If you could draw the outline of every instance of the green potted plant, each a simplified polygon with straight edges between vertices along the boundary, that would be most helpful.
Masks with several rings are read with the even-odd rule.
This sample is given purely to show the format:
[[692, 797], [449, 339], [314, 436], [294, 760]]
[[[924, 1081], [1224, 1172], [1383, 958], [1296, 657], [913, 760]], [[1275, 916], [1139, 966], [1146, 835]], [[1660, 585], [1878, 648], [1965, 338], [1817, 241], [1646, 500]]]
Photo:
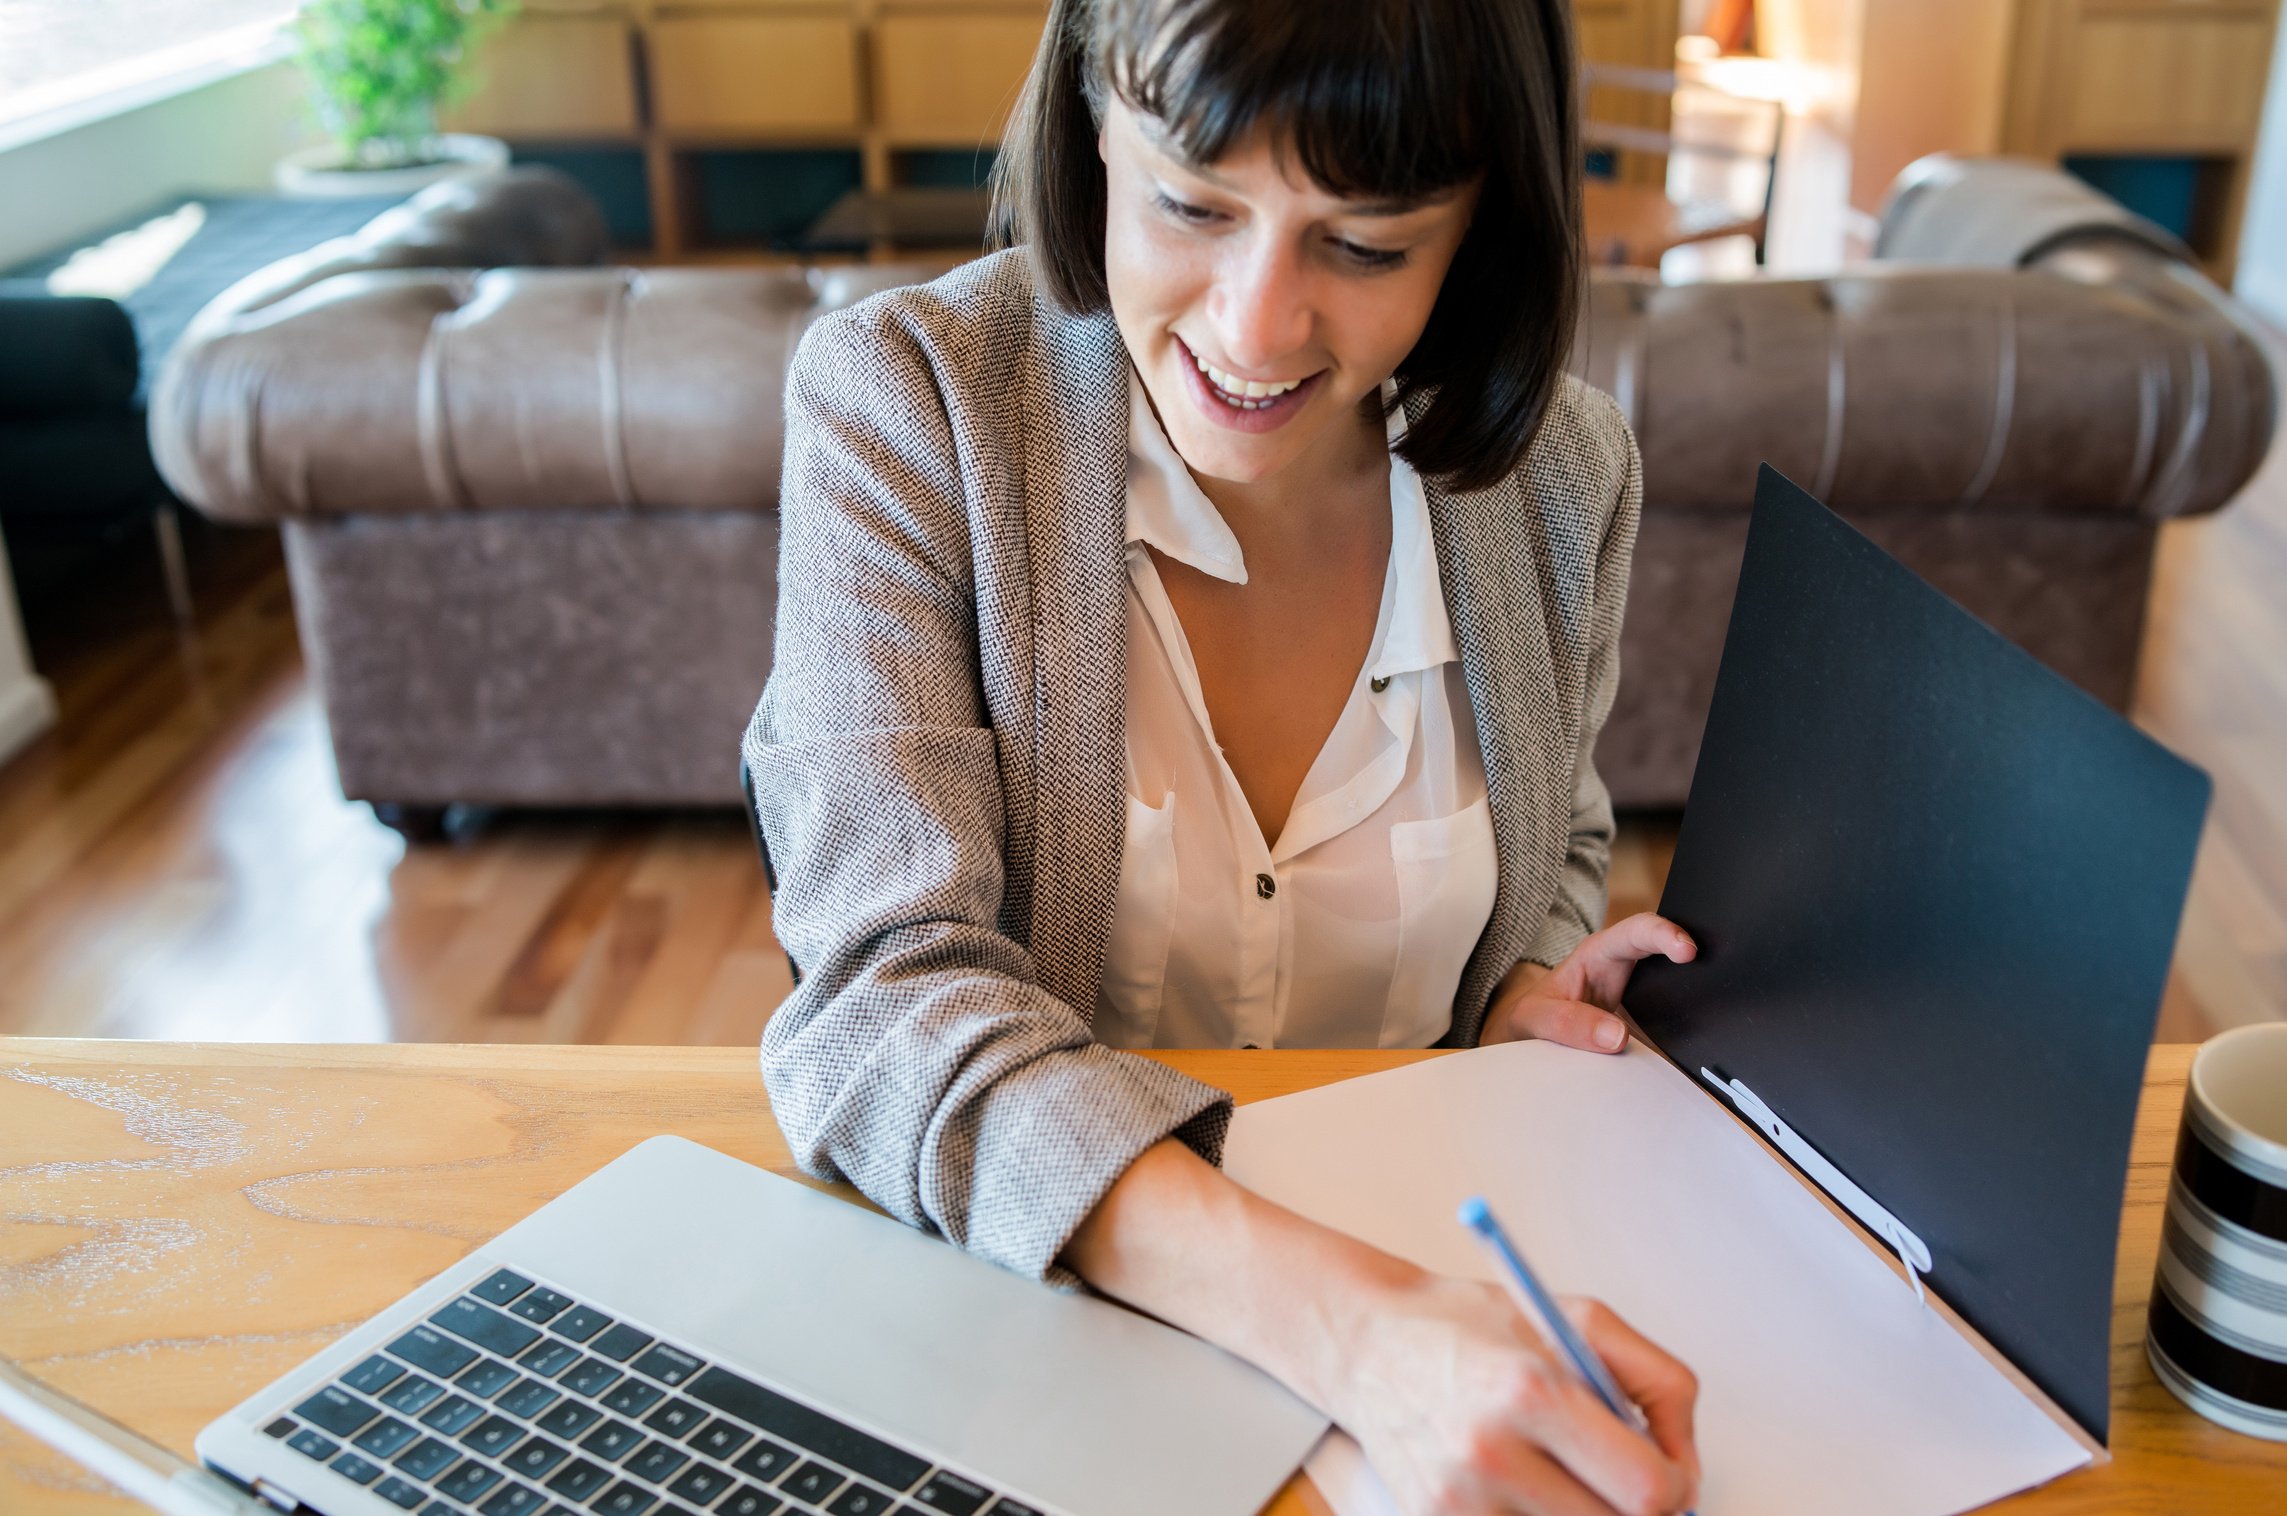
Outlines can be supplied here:
[[514, 10], [518, 0], [305, 0], [296, 23], [302, 67], [309, 81], [313, 104], [330, 140], [282, 160], [277, 176], [280, 189], [303, 195], [372, 195], [408, 193], [436, 180], [503, 165], [509, 160], [506, 145], [494, 138], [438, 131], [437, 107], [467, 84], [466, 67], [472, 44], [482, 32]]

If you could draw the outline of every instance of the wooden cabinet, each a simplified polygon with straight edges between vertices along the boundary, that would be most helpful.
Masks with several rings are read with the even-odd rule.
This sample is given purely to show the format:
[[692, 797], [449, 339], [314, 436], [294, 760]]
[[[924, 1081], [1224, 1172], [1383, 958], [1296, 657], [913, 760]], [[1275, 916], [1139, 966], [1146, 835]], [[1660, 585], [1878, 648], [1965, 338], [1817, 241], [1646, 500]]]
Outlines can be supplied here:
[[998, 139], [1021, 89], [1040, 39], [1043, 18], [1037, 14], [977, 14], [932, 8], [883, 15], [874, 27], [873, 74], [875, 117], [895, 146], [965, 146]]
[[[481, 44], [472, 92], [447, 118], [454, 129], [489, 132], [533, 148], [566, 146], [616, 151], [639, 169], [647, 194], [654, 255], [683, 256], [711, 240], [704, 203], [726, 157], [780, 154], [812, 173], [822, 152], [846, 152], [855, 184], [877, 191], [895, 186], [915, 155], [974, 154], [1000, 137], [1037, 49], [1048, 0], [525, 0], [519, 15]], [[1588, 60], [1663, 69], [1672, 67], [1679, 0], [1574, 0], [1581, 54]], [[1601, 92], [1591, 105], [1599, 120], [1664, 126], [1664, 100], [1632, 92]]]
[[858, 28], [846, 12], [735, 12], [724, 10], [661, 12], [648, 29], [652, 118], [660, 131], [677, 140], [848, 136], [862, 129]]
[[2268, 82], [2280, 0], [2017, 0], [2001, 150], [2031, 156], [2188, 160], [2197, 177], [2189, 239], [2218, 279], [2229, 282]]
[[629, 8], [600, 6], [582, 9], [527, 9], [478, 44], [472, 64], [470, 95], [443, 114], [447, 128], [525, 140], [632, 140], [642, 131], [635, 72], [635, 15]]

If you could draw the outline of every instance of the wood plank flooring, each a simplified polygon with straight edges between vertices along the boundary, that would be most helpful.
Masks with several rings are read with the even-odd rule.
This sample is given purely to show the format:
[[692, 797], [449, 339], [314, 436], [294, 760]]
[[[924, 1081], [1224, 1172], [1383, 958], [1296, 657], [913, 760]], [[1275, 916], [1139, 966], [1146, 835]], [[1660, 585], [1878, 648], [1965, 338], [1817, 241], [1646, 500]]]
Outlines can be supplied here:
[[[36, 663], [58, 689], [59, 726], [0, 772], [0, 1033], [185, 1039], [751, 1044], [790, 984], [742, 817], [725, 814], [504, 814], [449, 840], [413, 849], [338, 793], [321, 716], [301, 663], [281, 561], [269, 535], [208, 529], [193, 540], [199, 619], [195, 644], [178, 641], [147, 563], [115, 563], [109, 584], [55, 603], [27, 603]], [[2159, 736], [2212, 771], [2218, 790], [2160, 1028], [2164, 1040], [2196, 1039], [2219, 1027], [2287, 1014], [2287, 462], [2276, 462], [2226, 514], [2166, 530], [2140, 687], [2139, 717]], [[1614, 914], [1655, 906], [1673, 849], [1674, 816], [1626, 816], [1611, 875]]]

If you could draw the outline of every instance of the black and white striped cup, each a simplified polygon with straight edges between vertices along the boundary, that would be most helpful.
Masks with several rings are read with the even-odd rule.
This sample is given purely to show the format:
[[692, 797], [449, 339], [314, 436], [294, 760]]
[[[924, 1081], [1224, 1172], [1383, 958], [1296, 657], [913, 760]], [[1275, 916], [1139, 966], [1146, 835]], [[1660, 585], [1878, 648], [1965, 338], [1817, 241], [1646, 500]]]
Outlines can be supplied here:
[[2226, 1032], [2202, 1046], [2192, 1065], [2148, 1319], [2147, 1354], [2159, 1379], [2198, 1413], [2226, 1427], [2268, 1439], [2287, 1441], [2287, 1023], [2269, 1023]]

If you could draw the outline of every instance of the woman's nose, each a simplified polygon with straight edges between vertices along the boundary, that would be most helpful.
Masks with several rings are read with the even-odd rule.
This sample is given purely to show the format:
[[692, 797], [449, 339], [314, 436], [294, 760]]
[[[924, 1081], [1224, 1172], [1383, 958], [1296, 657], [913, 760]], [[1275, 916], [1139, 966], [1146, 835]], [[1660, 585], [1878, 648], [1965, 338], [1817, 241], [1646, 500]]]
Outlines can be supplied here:
[[1252, 377], [1288, 377], [1270, 373], [1281, 360], [1308, 344], [1313, 321], [1303, 270], [1289, 249], [1266, 243], [1243, 249], [1221, 271], [1210, 296], [1209, 314], [1227, 361]]

